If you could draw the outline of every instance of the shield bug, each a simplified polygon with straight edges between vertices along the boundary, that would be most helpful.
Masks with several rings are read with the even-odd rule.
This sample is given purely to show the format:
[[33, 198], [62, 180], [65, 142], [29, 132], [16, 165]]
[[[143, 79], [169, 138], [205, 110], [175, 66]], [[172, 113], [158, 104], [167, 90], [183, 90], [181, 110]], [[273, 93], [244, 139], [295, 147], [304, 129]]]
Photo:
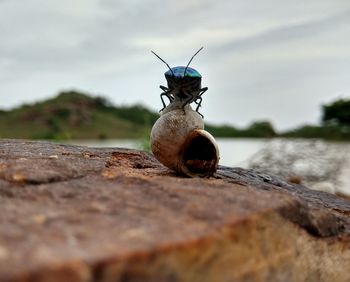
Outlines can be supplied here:
[[162, 111], [166, 106], [163, 97], [165, 96], [169, 99], [170, 103], [176, 101], [180, 101], [183, 103], [182, 107], [184, 108], [187, 104], [191, 104], [194, 101], [197, 105], [196, 110], [202, 117], [204, 116], [197, 111], [201, 105], [202, 101], [202, 94], [208, 90], [208, 87], [201, 88], [201, 82], [202, 76], [198, 71], [193, 68], [189, 67], [189, 66], [193, 59], [203, 48], [202, 46], [191, 58], [186, 66], [179, 66], [171, 68], [162, 58], [152, 51], [151, 52], [163, 62], [170, 69], [164, 73], [167, 83], [167, 87], [160, 85], [160, 87], [164, 92], [160, 94], [161, 100], [164, 107], [159, 111]]

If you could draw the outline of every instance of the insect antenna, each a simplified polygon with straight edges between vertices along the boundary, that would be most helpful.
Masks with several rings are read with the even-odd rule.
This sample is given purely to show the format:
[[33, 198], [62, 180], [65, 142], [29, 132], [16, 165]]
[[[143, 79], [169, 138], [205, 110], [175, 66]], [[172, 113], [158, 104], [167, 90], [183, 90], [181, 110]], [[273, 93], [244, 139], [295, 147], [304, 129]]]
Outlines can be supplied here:
[[193, 59], [203, 48], [202, 46], [191, 58], [186, 67], [184, 72], [184, 76], [185, 76], [188, 68], [190, 64]]
[[165, 63], [171, 72], [174, 77], [175, 75], [173, 71], [166, 61], [165, 61], [153, 51], [151, 50], [152, 53], [157, 57], [164, 63]]

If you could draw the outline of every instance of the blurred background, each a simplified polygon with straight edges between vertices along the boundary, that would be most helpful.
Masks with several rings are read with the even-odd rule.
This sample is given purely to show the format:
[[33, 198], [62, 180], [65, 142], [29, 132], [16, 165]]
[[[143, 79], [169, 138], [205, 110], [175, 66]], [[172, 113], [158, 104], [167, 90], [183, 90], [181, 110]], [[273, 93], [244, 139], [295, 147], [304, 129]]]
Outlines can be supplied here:
[[203, 51], [196, 56], [191, 65], [202, 74], [202, 85], [210, 89], [203, 95], [202, 112], [208, 129], [218, 140], [222, 156], [221, 165], [248, 167], [278, 175], [289, 181], [306, 184], [315, 189], [350, 195], [350, 4], [349, 0], [267, 1], [201, 0], [174, 1], [108, 0], [26, 0], [0, 0], [0, 138], [45, 139], [92, 146], [121, 146], [146, 149], [150, 129], [157, 117], [161, 105], [159, 85], [166, 85], [164, 74], [168, 68], [149, 51], [154, 50], [172, 67], [186, 64], [199, 47], [204, 46]]

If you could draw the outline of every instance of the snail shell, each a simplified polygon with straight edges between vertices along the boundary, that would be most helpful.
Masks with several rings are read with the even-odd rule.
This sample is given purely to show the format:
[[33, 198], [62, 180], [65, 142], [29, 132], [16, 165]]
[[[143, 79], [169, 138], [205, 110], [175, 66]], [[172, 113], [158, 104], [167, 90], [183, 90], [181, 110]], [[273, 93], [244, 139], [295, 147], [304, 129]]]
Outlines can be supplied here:
[[181, 102], [173, 102], [168, 107], [163, 110], [162, 114], [153, 127], [151, 133], [151, 149], [154, 155], [162, 164], [175, 171], [191, 177], [209, 177], [216, 171], [219, 159], [219, 151], [215, 140], [211, 134], [204, 130], [204, 125], [202, 117], [187, 104], [183, 110]]

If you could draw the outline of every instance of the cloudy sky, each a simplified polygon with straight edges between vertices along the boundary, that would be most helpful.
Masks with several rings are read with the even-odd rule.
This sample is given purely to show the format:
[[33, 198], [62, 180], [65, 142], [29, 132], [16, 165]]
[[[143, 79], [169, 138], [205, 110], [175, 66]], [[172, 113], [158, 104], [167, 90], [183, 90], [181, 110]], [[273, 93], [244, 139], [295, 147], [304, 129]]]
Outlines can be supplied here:
[[157, 111], [161, 108], [159, 84], [166, 84], [163, 74], [168, 68], [149, 52], [153, 49], [172, 66], [185, 65], [196, 50], [202, 46], [206, 47], [193, 61], [192, 66], [203, 75], [202, 85], [210, 87], [203, 97], [202, 112], [208, 122], [245, 126], [256, 119], [269, 119], [279, 129], [290, 128], [307, 122], [318, 123], [320, 116], [320, 105], [340, 97], [350, 97], [350, 0], [310, 0], [306, 1], [256, 0], [247, 1], [229, 0], [188, 0], [184, 1], [144, 0], [0, 0], [0, 108], [8, 108], [24, 103], [55, 96], [60, 90], [77, 89], [97, 95], [104, 95], [117, 104], [129, 104], [140, 102]]

